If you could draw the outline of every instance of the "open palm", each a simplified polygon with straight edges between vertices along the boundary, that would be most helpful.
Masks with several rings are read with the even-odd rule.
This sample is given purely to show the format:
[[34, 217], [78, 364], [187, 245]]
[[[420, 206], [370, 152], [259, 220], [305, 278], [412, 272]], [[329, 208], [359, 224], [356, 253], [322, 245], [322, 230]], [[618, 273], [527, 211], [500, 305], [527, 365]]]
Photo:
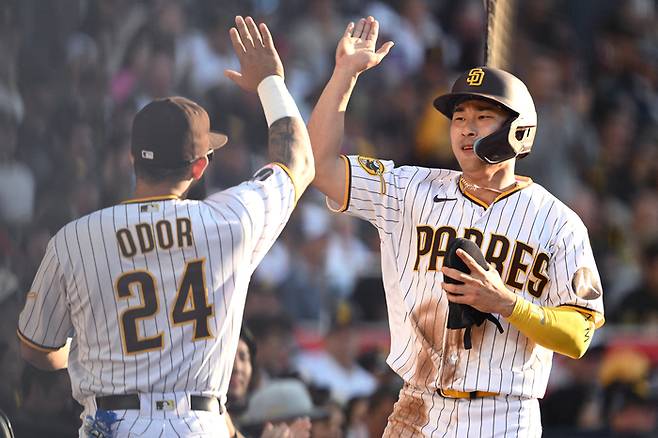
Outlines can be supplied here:
[[391, 41], [387, 42], [380, 47], [379, 50], [375, 51], [379, 28], [379, 24], [377, 20], [371, 17], [361, 19], [357, 24], [349, 23], [341, 40], [339, 41], [336, 52], [336, 63], [337, 67], [345, 68], [355, 74], [358, 74], [380, 63], [382, 59], [386, 56], [393, 45]]

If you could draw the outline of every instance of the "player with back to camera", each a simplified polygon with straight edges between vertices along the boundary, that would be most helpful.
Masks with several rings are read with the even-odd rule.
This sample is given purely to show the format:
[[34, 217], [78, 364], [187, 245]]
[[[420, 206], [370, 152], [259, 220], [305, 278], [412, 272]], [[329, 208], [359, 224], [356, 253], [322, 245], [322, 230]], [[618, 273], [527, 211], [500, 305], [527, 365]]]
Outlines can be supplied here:
[[[461, 171], [410, 166], [395, 167], [393, 162], [358, 156], [339, 155], [344, 129], [344, 115], [358, 75], [380, 63], [394, 44], [389, 41], [376, 50], [379, 23], [370, 17], [349, 24], [338, 44], [334, 71], [313, 111], [308, 127], [317, 167], [314, 185], [327, 195], [330, 208], [360, 217], [376, 226], [381, 240], [382, 269], [392, 346], [387, 362], [405, 381], [385, 432], [385, 437], [494, 436], [537, 437], [542, 433], [538, 399], [544, 396], [554, 351], [577, 359], [585, 353], [596, 327], [603, 323], [602, 291], [586, 228], [576, 214], [530, 178], [514, 175], [515, 159], [530, 152], [537, 123], [533, 100], [521, 80], [502, 70], [486, 67], [473, 68], [459, 77], [449, 93], [435, 99], [435, 107], [450, 120], [450, 141]], [[463, 342], [464, 330], [447, 329], [448, 302], [467, 304], [484, 313], [491, 313], [501, 321], [502, 333], [490, 321], [472, 328], [470, 349]], [[457, 251], [471, 275], [443, 266], [448, 245], [459, 237], [470, 239], [480, 248], [489, 266], [486, 270], [461, 249]], [[463, 284], [446, 284], [444, 275]]]
[[208, 114], [198, 104], [181, 97], [157, 99], [136, 114], [132, 132], [132, 152], [137, 180], [134, 199], [98, 211], [67, 224], [51, 239], [19, 320], [18, 333], [24, 358], [42, 369], [68, 368], [75, 398], [84, 408], [79, 436], [109, 437], [144, 436], [175, 437], [228, 437], [225, 414], [226, 395], [238, 343], [248, 284], [253, 271], [284, 227], [299, 197], [314, 177], [313, 160], [306, 127], [283, 81], [284, 71], [267, 26], [238, 16], [230, 37], [241, 65], [241, 72], [227, 71], [226, 75], [247, 91], [258, 91], [269, 127], [269, 164], [258, 170], [251, 179], [200, 201], [184, 199], [191, 186], [203, 176], [214, 150], [227, 143], [224, 135], [211, 132]]

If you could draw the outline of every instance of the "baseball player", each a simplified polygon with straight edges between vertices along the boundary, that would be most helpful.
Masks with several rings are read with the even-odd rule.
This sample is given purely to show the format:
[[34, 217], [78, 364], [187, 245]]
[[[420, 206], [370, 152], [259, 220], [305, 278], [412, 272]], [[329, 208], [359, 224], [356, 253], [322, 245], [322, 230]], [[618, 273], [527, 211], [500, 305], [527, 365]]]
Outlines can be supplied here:
[[[383, 436], [394, 437], [541, 436], [541, 425], [538, 399], [544, 395], [554, 352], [577, 358], [583, 355], [596, 328], [603, 324], [602, 290], [585, 227], [577, 215], [530, 178], [514, 175], [515, 159], [530, 152], [537, 124], [533, 101], [522, 81], [505, 71], [485, 67], [473, 68], [458, 78], [450, 93], [436, 98], [435, 107], [450, 119], [451, 147], [462, 171], [411, 166], [395, 167], [393, 162], [359, 156], [339, 156], [346, 106], [359, 74], [381, 62], [394, 43], [388, 41], [375, 51], [379, 23], [371, 17], [348, 26], [337, 47], [335, 69], [312, 114], [308, 127], [316, 163], [315, 186], [327, 195], [329, 207], [366, 219], [377, 228], [381, 241], [382, 268], [392, 345], [387, 362], [405, 381]], [[502, 332], [490, 321], [472, 327], [470, 348], [465, 348], [464, 329], [447, 329], [448, 302], [467, 304], [500, 320]], [[480, 248], [490, 268], [484, 269], [462, 250], [456, 252], [470, 270], [469, 274], [442, 265], [449, 243], [458, 237], [470, 239]], [[445, 284], [444, 275], [463, 283]]]
[[241, 65], [241, 72], [227, 71], [226, 75], [247, 91], [258, 91], [269, 127], [269, 152], [271, 163], [258, 170], [250, 180], [215, 194], [202, 201], [184, 199], [188, 189], [203, 176], [214, 150], [226, 144], [227, 136], [211, 132], [208, 114], [198, 104], [179, 96], [152, 101], [135, 116], [132, 133], [132, 153], [137, 181], [134, 199], [100, 210], [67, 224], [51, 239], [19, 320], [18, 333], [25, 359], [44, 369], [68, 368], [75, 398], [84, 408], [79, 436], [228, 437], [224, 407], [239, 336], [248, 283], [255, 268], [284, 227], [298, 199], [314, 176], [313, 160], [306, 127], [283, 81], [283, 68], [267, 26], [238, 16], [229, 35]]

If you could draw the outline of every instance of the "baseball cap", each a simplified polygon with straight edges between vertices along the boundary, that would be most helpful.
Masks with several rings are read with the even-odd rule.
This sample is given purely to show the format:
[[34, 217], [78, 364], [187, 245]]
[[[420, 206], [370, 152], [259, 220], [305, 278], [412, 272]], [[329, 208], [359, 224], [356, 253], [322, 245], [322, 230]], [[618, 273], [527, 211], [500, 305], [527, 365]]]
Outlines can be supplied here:
[[309, 392], [305, 385], [300, 380], [292, 378], [286, 378], [272, 381], [252, 394], [247, 410], [240, 420], [240, 424], [244, 426], [256, 425], [271, 422], [288, 421], [303, 417], [309, 417], [312, 421], [329, 417], [329, 411], [323, 408], [314, 406]]
[[166, 169], [176, 169], [181, 168], [206, 155], [211, 151], [219, 148], [226, 144], [228, 137], [223, 134], [210, 131], [210, 122], [208, 114], [201, 106], [190, 100], [179, 96], [153, 100], [137, 113], [133, 121], [131, 149], [134, 159], [146, 165]]

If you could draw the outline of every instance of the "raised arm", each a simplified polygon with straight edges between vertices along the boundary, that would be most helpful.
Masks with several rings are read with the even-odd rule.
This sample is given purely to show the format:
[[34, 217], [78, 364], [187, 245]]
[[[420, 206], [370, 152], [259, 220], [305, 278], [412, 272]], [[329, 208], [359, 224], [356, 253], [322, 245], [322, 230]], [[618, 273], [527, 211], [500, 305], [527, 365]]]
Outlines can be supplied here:
[[283, 164], [287, 168], [295, 185], [298, 199], [314, 178], [314, 160], [307, 129], [294, 101], [285, 86], [283, 66], [275, 47], [270, 32], [264, 23], [257, 25], [251, 17], [244, 19], [238, 15], [235, 20], [236, 26], [230, 29], [229, 34], [241, 67], [241, 72], [230, 70], [225, 71], [226, 76], [231, 79], [244, 89], [252, 92], [257, 91], [261, 100], [269, 128], [269, 160]]
[[372, 17], [360, 19], [356, 25], [350, 22], [337, 46], [336, 55], [336, 63], [333, 73], [313, 111], [308, 125], [315, 161], [315, 178], [312, 184], [336, 203], [342, 204], [346, 188], [345, 165], [339, 155], [344, 133], [344, 119], [346, 107], [359, 74], [366, 70], [379, 64], [393, 46], [393, 42], [387, 42], [375, 51], [379, 28], [379, 22]]

